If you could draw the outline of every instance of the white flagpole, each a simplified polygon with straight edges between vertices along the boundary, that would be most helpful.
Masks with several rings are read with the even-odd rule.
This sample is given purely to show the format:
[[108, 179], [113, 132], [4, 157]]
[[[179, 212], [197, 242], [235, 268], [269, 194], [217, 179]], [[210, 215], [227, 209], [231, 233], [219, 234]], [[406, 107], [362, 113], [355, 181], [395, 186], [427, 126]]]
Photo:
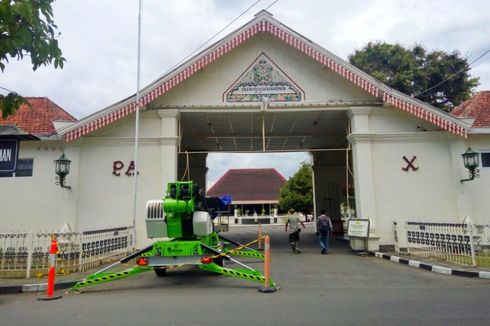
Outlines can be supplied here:
[[134, 181], [134, 193], [133, 214], [132, 218], [133, 248], [135, 248], [136, 244], [136, 231], [135, 227], [136, 223], [137, 207], [137, 200], [138, 178], [138, 152], [139, 132], [140, 98], [140, 69], [141, 47], [141, 22], [142, 0], [139, 0], [138, 17], [138, 30], [137, 53], [137, 79], [136, 102], [135, 128], [134, 151], [134, 175], [133, 173]]

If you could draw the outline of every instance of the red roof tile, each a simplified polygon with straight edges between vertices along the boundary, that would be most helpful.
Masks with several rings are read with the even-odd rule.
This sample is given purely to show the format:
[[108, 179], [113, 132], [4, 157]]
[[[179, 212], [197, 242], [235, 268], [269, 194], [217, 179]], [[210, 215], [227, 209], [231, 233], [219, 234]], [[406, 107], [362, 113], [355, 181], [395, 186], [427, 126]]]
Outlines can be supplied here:
[[277, 202], [280, 194], [280, 189], [287, 181], [276, 169], [270, 168], [262, 169], [229, 169], [207, 192], [207, 196], [212, 196], [231, 195], [233, 203], [240, 202]]
[[462, 103], [456, 108], [452, 112], [453, 115], [460, 117], [468, 117], [475, 118], [474, 122], [473, 127], [478, 128], [483, 128], [490, 127], [490, 91], [482, 91], [475, 94], [474, 96]]
[[39, 136], [49, 136], [57, 133], [52, 122], [57, 120], [66, 121], [77, 121], [74, 117], [46, 97], [25, 97], [30, 104], [30, 105], [23, 104], [14, 115], [4, 119], [0, 118], [0, 125], [14, 125], [23, 130], [31, 134]]

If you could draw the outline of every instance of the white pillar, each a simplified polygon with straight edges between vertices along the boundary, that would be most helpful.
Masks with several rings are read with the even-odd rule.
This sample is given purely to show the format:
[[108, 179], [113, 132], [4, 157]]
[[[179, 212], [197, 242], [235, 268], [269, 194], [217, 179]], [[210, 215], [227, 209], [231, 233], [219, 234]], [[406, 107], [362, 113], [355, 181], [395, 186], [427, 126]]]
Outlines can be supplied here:
[[378, 250], [378, 241], [379, 237], [376, 233], [377, 216], [376, 201], [376, 193], [374, 183], [374, 172], [372, 152], [372, 139], [369, 122], [369, 115], [372, 108], [367, 107], [363, 108], [353, 108], [347, 113], [351, 123], [351, 133], [347, 138], [352, 146], [353, 166], [355, 189], [356, 215], [359, 219], [371, 219], [370, 236], [375, 239], [369, 240], [369, 250]]
[[160, 182], [162, 190], [166, 190], [167, 183], [177, 181], [177, 167], [178, 158], [177, 160], [179, 139], [178, 128], [178, 120], [180, 115], [178, 110], [174, 109], [163, 109], [157, 111], [161, 119], [161, 128], [160, 147], [161, 151], [160, 174]]
[[349, 141], [351, 142], [353, 150], [353, 163], [356, 203], [357, 218], [367, 218], [376, 219], [375, 189], [374, 184], [371, 141], [370, 139], [360, 138], [354, 137], [349, 137]]

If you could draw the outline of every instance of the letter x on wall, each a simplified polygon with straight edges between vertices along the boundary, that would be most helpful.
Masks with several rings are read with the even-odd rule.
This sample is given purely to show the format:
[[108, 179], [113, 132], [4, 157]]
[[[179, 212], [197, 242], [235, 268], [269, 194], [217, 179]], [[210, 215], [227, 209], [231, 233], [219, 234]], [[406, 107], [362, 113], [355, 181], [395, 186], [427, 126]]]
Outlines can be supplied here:
[[406, 165], [405, 167], [402, 167], [402, 171], [403, 170], [408, 172], [411, 168], [413, 172], [414, 171], [416, 171], [420, 168], [419, 167], [415, 167], [414, 164], [413, 164], [417, 157], [415, 156], [414, 155], [410, 161], [406, 156], [403, 156], [403, 160], [405, 161]]

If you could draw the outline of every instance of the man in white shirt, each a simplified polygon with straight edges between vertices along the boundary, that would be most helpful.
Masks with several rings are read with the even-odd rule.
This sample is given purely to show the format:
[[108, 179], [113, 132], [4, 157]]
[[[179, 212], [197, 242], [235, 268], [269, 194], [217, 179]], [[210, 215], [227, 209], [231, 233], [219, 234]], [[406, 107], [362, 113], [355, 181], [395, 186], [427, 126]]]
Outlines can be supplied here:
[[288, 239], [291, 245], [291, 246], [293, 253], [301, 253], [301, 252], [298, 247], [299, 239], [299, 234], [301, 230], [299, 225], [302, 225], [304, 230], [305, 226], [304, 223], [300, 220], [299, 215], [294, 213], [296, 212], [292, 208], [288, 210], [288, 218], [286, 222], [285, 228], [285, 232], [287, 232], [288, 231], [288, 227], [289, 225], [289, 234]]

